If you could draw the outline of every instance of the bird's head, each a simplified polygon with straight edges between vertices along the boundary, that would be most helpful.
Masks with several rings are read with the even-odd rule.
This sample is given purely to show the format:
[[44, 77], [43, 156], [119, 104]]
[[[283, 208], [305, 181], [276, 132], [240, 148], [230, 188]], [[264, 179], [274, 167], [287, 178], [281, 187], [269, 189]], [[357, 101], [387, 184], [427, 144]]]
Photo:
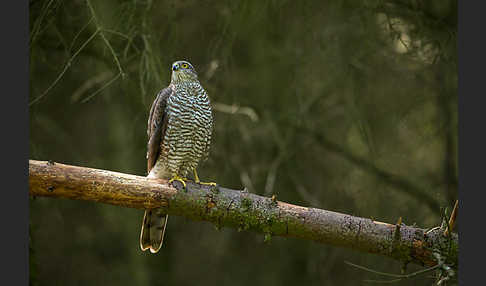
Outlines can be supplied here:
[[178, 83], [197, 80], [197, 74], [192, 64], [187, 61], [181, 60], [182, 61], [177, 61], [172, 64], [172, 75], [171, 82], [174, 83]]

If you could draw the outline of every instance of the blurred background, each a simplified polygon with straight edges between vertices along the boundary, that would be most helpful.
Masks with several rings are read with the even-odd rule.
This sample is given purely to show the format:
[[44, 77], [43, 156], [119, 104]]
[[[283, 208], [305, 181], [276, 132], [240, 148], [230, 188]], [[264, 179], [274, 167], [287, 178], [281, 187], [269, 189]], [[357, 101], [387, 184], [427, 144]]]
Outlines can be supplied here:
[[[451, 208], [457, 197], [457, 0], [309, 1], [117, 1], [113, 0], [95, 1], [30, 0], [30, 158], [141, 175], [146, 175], [146, 127], [149, 110], [157, 92], [169, 84], [172, 62], [185, 58], [194, 65], [214, 107], [215, 127], [210, 158], [198, 168], [201, 179], [267, 196], [277, 193], [279, 200], [394, 223], [401, 216], [405, 224], [427, 228], [439, 225], [445, 207]], [[225, 228], [218, 231], [211, 223], [192, 222], [182, 217], [170, 217], [163, 247], [157, 255], [140, 251], [139, 235], [143, 211], [90, 202], [36, 197], [30, 200], [30, 285], [363, 285], [365, 279], [389, 279], [348, 266], [344, 260], [385, 272], [400, 273], [401, 263], [387, 258], [302, 240], [274, 237], [268, 245], [262, 235]], [[396, 285], [432, 285], [433, 272], [396, 283]], [[409, 264], [408, 273], [422, 268]]]

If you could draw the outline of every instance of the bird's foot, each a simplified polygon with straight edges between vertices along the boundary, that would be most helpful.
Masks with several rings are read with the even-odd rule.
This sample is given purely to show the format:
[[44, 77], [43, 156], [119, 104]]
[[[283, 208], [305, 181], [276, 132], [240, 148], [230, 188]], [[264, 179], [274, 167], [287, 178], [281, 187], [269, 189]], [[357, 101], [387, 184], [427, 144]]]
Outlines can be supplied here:
[[209, 186], [211, 191], [216, 193], [219, 192], [219, 188], [217, 183], [213, 182], [202, 182], [198, 180], [194, 182], [200, 185], [202, 185]]
[[177, 175], [173, 176], [169, 181], [169, 184], [171, 184], [175, 181], [178, 181], [182, 183], [184, 189], [186, 189], [186, 184], [187, 178], [184, 178]]
[[195, 183], [203, 185], [216, 186], [217, 186], [217, 183], [213, 182], [201, 182], [197, 174], [197, 173], [196, 169], [193, 169], [194, 175], [194, 179]]
[[198, 184], [212, 186], [217, 186], [217, 183], [213, 182], [208, 182], [194, 181]]

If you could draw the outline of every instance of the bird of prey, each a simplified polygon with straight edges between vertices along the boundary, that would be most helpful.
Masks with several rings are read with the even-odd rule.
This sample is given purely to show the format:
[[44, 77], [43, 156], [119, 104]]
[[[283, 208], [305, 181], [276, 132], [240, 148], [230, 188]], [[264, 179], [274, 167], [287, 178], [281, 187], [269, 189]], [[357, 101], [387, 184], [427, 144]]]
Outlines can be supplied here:
[[[215, 185], [214, 183], [201, 183], [195, 169], [200, 161], [204, 161], [208, 157], [213, 125], [212, 109], [208, 95], [198, 80], [197, 74], [192, 64], [187, 61], [175, 61], [172, 66], [172, 74], [169, 86], [161, 90], [152, 104], [148, 120], [147, 169], [149, 178], [169, 179], [169, 183], [179, 181], [186, 187], [186, 176], [188, 172], [193, 172], [195, 183]], [[158, 252], [162, 244], [168, 217], [161, 209], [147, 209], [144, 214], [140, 237], [140, 246], [143, 251], [149, 249], [152, 254]]]

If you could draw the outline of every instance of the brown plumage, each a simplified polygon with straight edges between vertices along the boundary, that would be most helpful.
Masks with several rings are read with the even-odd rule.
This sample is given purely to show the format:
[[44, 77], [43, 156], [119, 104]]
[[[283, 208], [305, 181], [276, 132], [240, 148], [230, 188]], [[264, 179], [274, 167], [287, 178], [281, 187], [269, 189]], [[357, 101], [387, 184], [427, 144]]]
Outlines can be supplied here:
[[149, 116], [148, 123], [147, 134], [149, 139], [147, 146], [147, 172], [150, 173], [156, 162], [160, 154], [161, 141], [163, 137], [164, 139], [166, 128], [167, 130], [168, 117], [165, 111], [167, 104], [167, 100], [172, 93], [173, 92], [171, 87], [167, 87], [160, 91], [157, 96], [152, 105]]
[[[167, 128], [167, 115], [165, 112], [168, 98], [172, 92], [171, 88], [167, 87], [159, 92], [151, 107], [148, 122], [147, 134], [149, 139], [147, 145], [147, 171], [149, 174], [155, 165], [160, 153], [160, 147], [162, 139], [165, 135], [165, 131]], [[140, 240], [140, 246], [143, 252], [149, 248], [151, 253], [157, 253], [160, 249], [162, 245], [168, 218], [168, 215], [162, 213], [160, 209], [150, 209], [145, 211], [143, 219]], [[160, 178], [168, 179], [167, 174], [160, 174]]]

